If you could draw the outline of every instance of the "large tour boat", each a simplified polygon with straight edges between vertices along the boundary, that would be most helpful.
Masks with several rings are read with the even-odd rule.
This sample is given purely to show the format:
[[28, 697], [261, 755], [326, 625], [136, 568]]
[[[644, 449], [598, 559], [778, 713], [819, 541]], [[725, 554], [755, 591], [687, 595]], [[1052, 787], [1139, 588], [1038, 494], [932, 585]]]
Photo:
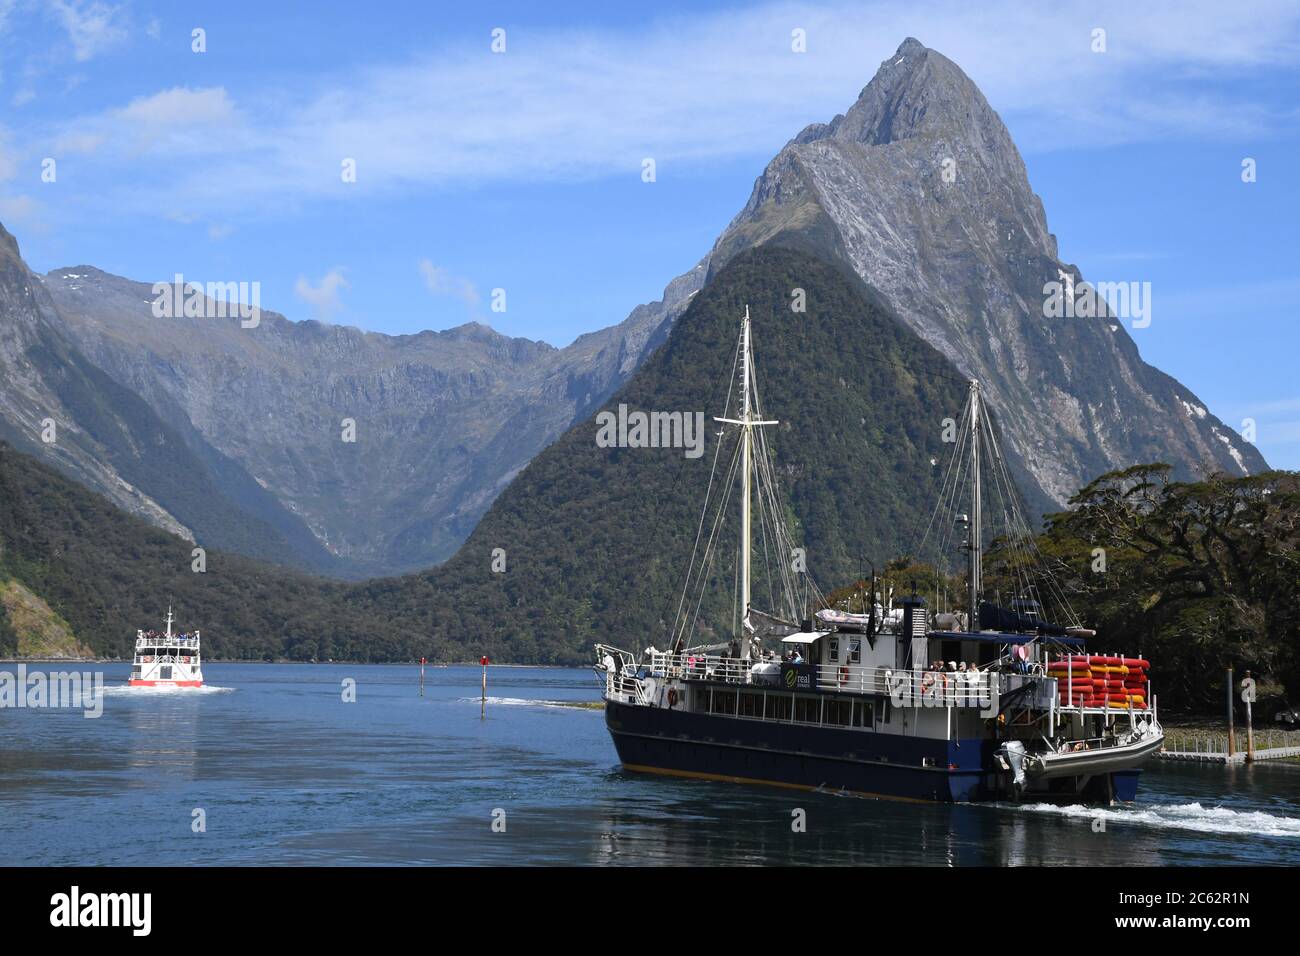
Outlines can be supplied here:
[[[1032, 579], [1023, 561], [1013, 575], [1021, 585], [1004, 607], [988, 599], [982, 583], [982, 555], [987, 546], [982, 497], [996, 492], [999, 514], [1015, 513], [1006, 532], [1027, 559], [1037, 555], [1030, 529], [1012, 505], [1017, 499], [977, 382], [972, 380], [942, 491], [948, 506], [963, 504], [968, 481], [970, 514], [953, 515], [967, 554], [965, 610], [939, 612], [924, 596], [878, 591], [874, 575], [858, 611], [826, 606], [809, 577], [784, 560], [776, 563], [780, 609], [761, 611], [752, 605], [753, 505], [758, 500], [764, 553], [800, 554], [790, 535], [762, 427], [770, 424], [759, 410], [746, 308], [736, 355], [738, 393], [734, 414], [730, 394], [721, 422], [738, 430], [724, 480], [712, 481], [667, 649], [634, 652], [598, 643], [596, 671], [602, 686], [607, 725], [624, 769], [633, 771], [930, 801], [1038, 800], [1103, 803], [1134, 800], [1141, 766], [1164, 742], [1145, 659], [1088, 651], [1097, 636], [1077, 623], [1049, 623], [1043, 605], [1049, 596], [1074, 616], [1058, 587]], [[707, 581], [717, 579], [712, 556], [738, 476], [740, 538], [731, 637], [702, 621], [701, 600]], [[982, 490], [981, 459], [988, 457], [988, 489]]]
[[169, 605], [164, 632], [138, 630], [133, 665], [128, 682], [128, 686], [155, 687], [201, 687], [203, 682], [201, 668], [200, 633], [197, 629], [191, 633], [173, 633], [173, 614]]

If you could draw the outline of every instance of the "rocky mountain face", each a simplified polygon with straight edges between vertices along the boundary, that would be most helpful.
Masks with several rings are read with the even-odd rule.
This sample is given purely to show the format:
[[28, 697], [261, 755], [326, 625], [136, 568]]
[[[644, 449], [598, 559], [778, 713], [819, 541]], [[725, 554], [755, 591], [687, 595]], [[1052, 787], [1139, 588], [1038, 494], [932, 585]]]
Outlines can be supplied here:
[[240, 466], [200, 441], [187, 442], [178, 430], [165, 422], [138, 396], [85, 357], [66, 332], [45, 286], [28, 271], [13, 237], [0, 226], [0, 437], [49, 463], [103, 495], [118, 506], [182, 537], [278, 561], [290, 560], [294, 550], [284, 535], [257, 513], [272, 511], [274, 500], [254, 484], [250, 502], [237, 504], [232, 493], [239, 488]]
[[1029, 183], [1022, 160], [1004, 125], [974, 84], [953, 62], [909, 37], [882, 66], [847, 113], [804, 129], [765, 167], [746, 205], [718, 241], [708, 261], [714, 270], [744, 249], [775, 240], [845, 262], [886, 300], [900, 318], [964, 372], [983, 381], [989, 401], [1002, 418], [1011, 456], [1036, 486], [1023, 489], [1032, 503], [1061, 504], [1086, 481], [1107, 470], [1146, 461], [1170, 461], [1183, 476], [1218, 470], [1236, 476], [1268, 467], [1258, 451], [1212, 415], [1189, 389], [1142, 361], [1123, 317], [1044, 316], [1045, 284], [1060, 282], [1077, 303], [1087, 293], [1079, 269], [1060, 260], [1042, 205]]
[[[618, 634], [639, 645], [662, 642], [674, 616], [707, 494], [719, 495], [736, 445], [734, 430], [717, 446], [719, 429], [710, 416], [725, 414], [742, 314], [750, 308], [758, 388], [765, 415], [780, 422], [765, 433], [782, 494], [812, 578], [828, 589], [917, 545], [941, 491], [944, 461], [951, 451], [935, 422], [960, 413], [969, 385], [948, 360], [909, 329], [849, 270], [799, 251], [766, 244], [735, 257], [712, 278], [675, 323], [669, 338], [602, 407], [606, 410], [680, 412], [707, 421], [701, 454], [693, 457], [680, 447], [603, 444], [593, 416], [576, 425], [533, 459], [496, 500], [455, 557], [428, 572], [354, 585], [349, 601], [364, 617], [408, 620], [413, 633], [427, 636], [442, 659], [463, 659], [482, 653], [505, 660], [544, 663], [582, 661], [594, 642]], [[707, 585], [694, 595], [703, 625], [723, 634], [734, 604], [739, 504], [734, 495], [717, 531], [722, 542]], [[773, 583], [790, 555], [774, 553], [756, 521], [753, 594], [759, 607], [776, 608]], [[805, 313], [790, 310], [790, 288], [797, 283], [808, 294]]]
[[[1142, 361], [1123, 316], [1045, 315], [1046, 284], [1063, 283], [1073, 304], [1087, 289], [1078, 268], [1060, 260], [1040, 202], [1005, 126], [972, 82], [952, 62], [910, 38], [886, 61], [847, 113], [803, 130], [766, 166], [746, 204], [698, 267], [670, 282], [662, 301], [639, 307], [620, 325], [581, 337], [565, 349], [499, 335], [483, 325], [394, 337], [263, 313], [253, 330], [231, 319], [154, 318], [151, 287], [83, 266], [31, 277], [6, 232], [0, 260], [0, 434], [164, 528], [246, 554], [349, 577], [398, 573], [438, 563], [456, 551], [497, 496], [531, 459], [574, 424], [585, 421], [664, 340], [694, 294], [739, 254], [766, 244], [791, 249], [851, 271], [879, 295], [887, 310], [968, 376], [979, 377], [1004, 431], [1008, 457], [1032, 513], [1055, 509], [1093, 476], [1139, 462], [1169, 460], [1183, 477], [1215, 470], [1239, 475], [1268, 467], [1255, 448], [1213, 416], [1189, 389]], [[36, 423], [51, 415], [69, 426], [56, 447], [39, 442]]]
[[254, 328], [237, 318], [154, 317], [152, 286], [83, 266], [53, 271], [40, 279], [63, 330], [106, 375], [138, 395], [197, 451], [212, 449], [225, 461], [238, 463], [238, 501], [267, 497], [257, 516], [272, 523], [296, 545], [293, 564], [352, 577], [396, 573], [437, 563], [454, 552], [495, 497], [526, 463], [574, 422], [585, 417], [629, 376], [703, 280], [702, 267], [670, 284], [662, 301], [638, 308], [622, 324], [581, 337], [565, 349], [504, 336], [476, 323], [443, 332], [390, 336], [316, 322], [293, 322], [265, 310]]

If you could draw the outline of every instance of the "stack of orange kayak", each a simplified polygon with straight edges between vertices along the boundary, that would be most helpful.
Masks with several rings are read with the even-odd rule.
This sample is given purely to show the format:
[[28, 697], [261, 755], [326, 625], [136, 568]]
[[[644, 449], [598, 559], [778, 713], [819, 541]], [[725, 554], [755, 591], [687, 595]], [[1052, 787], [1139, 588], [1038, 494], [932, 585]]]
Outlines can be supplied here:
[[1050, 662], [1047, 666], [1048, 676], [1056, 678], [1060, 703], [1077, 706], [1143, 709], [1147, 707], [1147, 671], [1150, 663], [1144, 659], [1097, 655], [1077, 655]]

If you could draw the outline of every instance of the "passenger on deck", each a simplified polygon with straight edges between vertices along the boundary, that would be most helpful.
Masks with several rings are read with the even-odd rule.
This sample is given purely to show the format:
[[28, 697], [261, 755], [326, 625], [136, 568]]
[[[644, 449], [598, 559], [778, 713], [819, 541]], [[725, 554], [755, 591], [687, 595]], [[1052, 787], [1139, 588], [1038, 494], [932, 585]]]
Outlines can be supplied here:
[[803, 663], [803, 659], [797, 647], [793, 650], [790, 663], [798, 665]]

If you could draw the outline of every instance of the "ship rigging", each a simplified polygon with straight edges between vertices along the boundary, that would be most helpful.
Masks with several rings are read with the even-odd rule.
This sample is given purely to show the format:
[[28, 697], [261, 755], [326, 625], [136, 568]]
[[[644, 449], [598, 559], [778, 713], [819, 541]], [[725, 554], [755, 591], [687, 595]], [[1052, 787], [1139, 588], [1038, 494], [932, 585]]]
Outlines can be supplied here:
[[[763, 414], [751, 346], [752, 328], [747, 307], [741, 325], [724, 413], [715, 420], [735, 430], [736, 442], [722, 465], [723, 441], [716, 444], [712, 472], [666, 651], [648, 645], [639, 654], [603, 643], [595, 646], [608, 726], [623, 766], [629, 770], [940, 801], [1015, 799], [1132, 800], [1141, 765], [1163, 742], [1145, 660], [1085, 651], [1088, 637], [1050, 576], [1033, 573], [1041, 565], [977, 381], [971, 381], [953, 457], [942, 478], [939, 504], [920, 540], [948, 555], [956, 527], [964, 528], [967, 562], [967, 615], [936, 614], [915, 593], [897, 603], [871, 586], [862, 614], [826, 606], [795, 543], [765, 429], [779, 423]], [[739, 540], [730, 635], [705, 605], [736, 484], [739, 488]], [[994, 499], [1006, 530], [997, 540], [1003, 577], [1016, 582], [1010, 608], [984, 599], [985, 498]], [[754, 607], [754, 558], [761, 554], [768, 609]], [[961, 502], [963, 486], [969, 486], [969, 513], [947, 523], [936, 516]], [[1067, 624], [1049, 622], [1042, 611], [1043, 596], [1062, 608]]]

